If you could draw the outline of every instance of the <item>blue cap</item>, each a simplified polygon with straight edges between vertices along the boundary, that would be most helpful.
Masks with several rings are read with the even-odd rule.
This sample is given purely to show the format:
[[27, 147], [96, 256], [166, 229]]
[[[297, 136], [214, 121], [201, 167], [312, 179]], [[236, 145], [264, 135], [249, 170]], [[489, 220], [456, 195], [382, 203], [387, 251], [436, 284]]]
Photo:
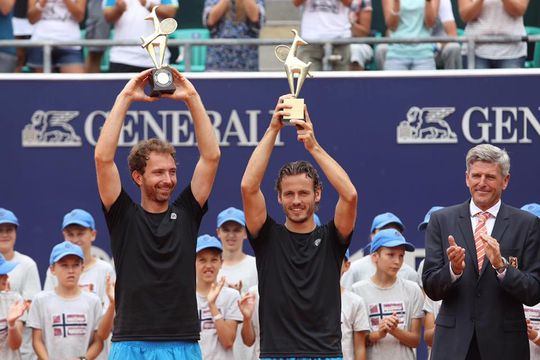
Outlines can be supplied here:
[[203, 235], [202, 235], [197, 238], [196, 253], [198, 253], [203, 250], [210, 248], [212, 248], [216, 249], [221, 253], [223, 249], [222, 246], [221, 242], [215, 237], [210, 235], [205, 234]]
[[18, 263], [17, 262], [7, 261], [1, 253], [0, 255], [0, 275], [6, 275], [16, 267]]
[[79, 246], [72, 243], [68, 241], [63, 242], [58, 244], [53, 247], [50, 257], [50, 266], [57, 262], [64, 257], [70, 255], [74, 255], [80, 257], [84, 262], [84, 255], [82, 250]]
[[230, 207], [220, 212], [217, 217], [217, 228], [221, 227], [224, 223], [229, 221], [233, 221], [242, 225], [243, 226], [245, 226], [245, 216], [243, 211], [233, 207]]
[[63, 220], [62, 227], [63, 231], [67, 226], [72, 225], [79, 225], [83, 227], [88, 228], [95, 230], [95, 223], [94, 219], [91, 214], [84, 210], [80, 209], [74, 209], [65, 215]]
[[0, 208], [0, 224], [13, 224], [19, 227], [19, 223], [17, 218], [13, 212], [9, 210], [2, 208]]
[[432, 213], [436, 211], [445, 208], [441, 206], [433, 206], [426, 214], [423, 221], [418, 225], [418, 231], [422, 231], [425, 230], [428, 224]]
[[348, 248], [345, 254], [345, 260], [349, 260], [350, 258], [350, 252]]
[[378, 215], [374, 217], [371, 228], [371, 233], [372, 233], [377, 229], [379, 229], [389, 224], [393, 223], [398, 224], [401, 229], [401, 231], [404, 231], [404, 226], [400, 219], [397, 216], [390, 212], [386, 212]]
[[531, 204], [527, 204], [520, 208], [523, 210], [527, 211], [540, 218], [540, 204], [534, 203], [529, 203]]
[[321, 222], [320, 219], [316, 213], [314, 213], [313, 216], [314, 221], [317, 226], [321, 226]]
[[391, 248], [393, 247], [404, 246], [406, 251], [412, 252], [416, 249], [413, 244], [407, 242], [401, 233], [395, 229], [385, 229], [378, 232], [373, 238], [371, 244], [371, 253], [376, 252], [379, 248], [383, 247], [387, 247]]

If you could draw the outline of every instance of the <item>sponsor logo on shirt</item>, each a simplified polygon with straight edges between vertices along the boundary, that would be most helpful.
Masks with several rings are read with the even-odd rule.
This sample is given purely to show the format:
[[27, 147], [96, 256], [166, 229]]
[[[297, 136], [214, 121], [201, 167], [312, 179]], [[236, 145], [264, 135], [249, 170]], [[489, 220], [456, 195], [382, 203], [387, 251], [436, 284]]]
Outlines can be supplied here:
[[314, 245], [317, 247], [319, 246], [322, 240], [320, 239], [322, 238], [319, 238], [314, 241]]

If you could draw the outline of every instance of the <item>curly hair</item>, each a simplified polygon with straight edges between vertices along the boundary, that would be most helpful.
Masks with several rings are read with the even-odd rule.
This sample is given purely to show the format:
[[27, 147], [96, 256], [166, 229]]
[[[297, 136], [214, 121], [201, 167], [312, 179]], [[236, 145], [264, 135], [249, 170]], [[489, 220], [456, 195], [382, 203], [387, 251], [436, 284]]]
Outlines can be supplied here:
[[176, 162], [176, 151], [173, 145], [172, 145], [166, 141], [156, 138], [152, 138], [150, 139], [144, 140], [135, 145], [131, 150], [128, 156], [128, 163], [130, 174], [137, 170], [140, 174], [144, 174], [147, 162], [149, 158], [150, 153], [154, 152], [162, 154], [170, 154]]

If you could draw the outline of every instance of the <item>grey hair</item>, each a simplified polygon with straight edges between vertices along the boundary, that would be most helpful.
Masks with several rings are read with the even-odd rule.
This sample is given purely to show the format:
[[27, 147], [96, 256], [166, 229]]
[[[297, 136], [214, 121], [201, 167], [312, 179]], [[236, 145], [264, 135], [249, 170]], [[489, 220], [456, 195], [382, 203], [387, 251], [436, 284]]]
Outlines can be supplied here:
[[508, 176], [510, 172], [510, 158], [506, 150], [502, 149], [490, 144], [481, 144], [476, 146], [469, 150], [466, 156], [466, 168], [468, 173], [471, 165], [477, 161], [483, 161], [499, 165], [501, 172], [504, 177]]

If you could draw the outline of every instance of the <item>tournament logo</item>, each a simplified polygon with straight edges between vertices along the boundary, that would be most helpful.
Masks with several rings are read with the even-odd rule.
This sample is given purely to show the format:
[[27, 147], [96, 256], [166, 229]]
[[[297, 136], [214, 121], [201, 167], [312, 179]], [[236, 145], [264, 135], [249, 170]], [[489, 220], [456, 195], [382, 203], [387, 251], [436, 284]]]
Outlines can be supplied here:
[[426, 107], [422, 108], [416, 107], [411, 107], [407, 113], [406, 120], [400, 122], [397, 128], [397, 144], [446, 144], [458, 142], [457, 136], [445, 119], [451, 114], [455, 112], [455, 107]]
[[37, 110], [32, 116], [30, 124], [27, 124], [22, 131], [22, 143], [23, 147], [78, 147], [82, 146], [82, 142], [81, 137], [77, 135], [73, 127], [69, 122], [79, 115], [79, 111], [45, 111]]

